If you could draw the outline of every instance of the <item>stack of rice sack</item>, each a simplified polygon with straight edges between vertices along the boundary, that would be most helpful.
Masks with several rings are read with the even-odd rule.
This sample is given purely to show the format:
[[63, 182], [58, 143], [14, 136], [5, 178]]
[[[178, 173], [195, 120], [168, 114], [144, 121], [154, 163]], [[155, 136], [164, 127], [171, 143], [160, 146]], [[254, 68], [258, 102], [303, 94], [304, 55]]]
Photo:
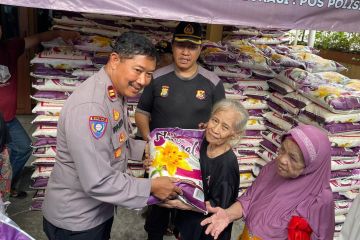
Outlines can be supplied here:
[[161, 40], [171, 41], [172, 37], [172, 33], [177, 24], [175, 21], [170, 21], [147, 19], [138, 19], [129, 17], [108, 15], [87, 13], [81, 13], [81, 14], [70, 12], [58, 11], [54, 13], [53, 23], [54, 21], [53, 29], [73, 30], [87, 35], [98, 35], [111, 38], [115, 38], [122, 33], [130, 30], [138, 33], [143, 34], [153, 41], [154, 45]]
[[[41, 205], [48, 179], [50, 175], [55, 162], [57, 126], [61, 109], [65, 101], [76, 88], [89, 76], [98, 70], [93, 65], [91, 59], [91, 55], [76, 49], [77, 46], [61, 45], [61, 40], [57, 39], [54, 41], [43, 44], [47, 49], [36, 55], [31, 61], [32, 66], [33, 64], [31, 75], [33, 79], [32, 87], [37, 91], [30, 97], [36, 101], [36, 105], [32, 111], [36, 116], [32, 123], [37, 126], [35, 132], [31, 135], [36, 139], [33, 143], [33, 155], [37, 158], [31, 163], [35, 166], [35, 170], [31, 178], [33, 179], [32, 188], [38, 190], [35, 194], [31, 208], [34, 210], [39, 210]], [[79, 44], [82, 41], [87, 42], [88, 37], [79, 40]]]
[[326, 71], [313, 73], [299, 68], [290, 68], [279, 73], [276, 80], [280, 81], [292, 89], [296, 89], [297, 93], [306, 98], [301, 100], [298, 97], [298, 106], [303, 106], [297, 114], [297, 121], [319, 127], [328, 133], [332, 146], [332, 151], [331, 164], [332, 174], [330, 184], [334, 193], [336, 220], [336, 231], [339, 232], [341, 228], [353, 200], [359, 192], [360, 186], [360, 161], [359, 157], [360, 147], [360, 80], [355, 79], [351, 79], [337, 72], [343, 68], [340, 65], [330, 60], [327, 65], [323, 59], [321, 62], [327, 68], [322, 68], [318, 65], [313, 64], [308, 66], [312, 72], [322, 69]]

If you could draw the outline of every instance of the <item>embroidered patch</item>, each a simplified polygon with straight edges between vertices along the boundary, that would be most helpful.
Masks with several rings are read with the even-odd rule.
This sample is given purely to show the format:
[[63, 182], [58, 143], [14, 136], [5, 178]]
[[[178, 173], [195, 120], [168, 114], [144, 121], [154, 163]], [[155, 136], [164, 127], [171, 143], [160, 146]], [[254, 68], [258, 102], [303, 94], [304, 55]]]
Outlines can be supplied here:
[[113, 117], [115, 121], [119, 120], [120, 116], [120, 113], [114, 109], [113, 110]]
[[121, 143], [125, 142], [126, 138], [126, 134], [122, 132], [121, 134], [120, 132], [119, 139], [120, 144]]
[[121, 156], [122, 150], [120, 146], [119, 148], [118, 148], [114, 151], [114, 155], [116, 159], [117, 158]]
[[196, 98], [201, 99], [199, 100], [204, 100], [206, 95], [205, 96], [205, 91], [203, 90], [197, 90], [196, 94]]
[[89, 119], [89, 124], [91, 132], [94, 138], [98, 139], [102, 137], [104, 134], [108, 123], [108, 119], [104, 117], [100, 116], [90, 116]]
[[163, 97], [167, 97], [168, 95], [169, 90], [169, 86], [164, 85], [164, 87], [163, 85], [161, 91], [160, 96]]
[[115, 90], [113, 86], [108, 86], [108, 96], [111, 101], [115, 101], [117, 99], [117, 95]]
[[188, 35], [192, 35], [194, 33], [194, 29], [192, 25], [190, 24], [188, 24], [184, 29], [184, 33]]

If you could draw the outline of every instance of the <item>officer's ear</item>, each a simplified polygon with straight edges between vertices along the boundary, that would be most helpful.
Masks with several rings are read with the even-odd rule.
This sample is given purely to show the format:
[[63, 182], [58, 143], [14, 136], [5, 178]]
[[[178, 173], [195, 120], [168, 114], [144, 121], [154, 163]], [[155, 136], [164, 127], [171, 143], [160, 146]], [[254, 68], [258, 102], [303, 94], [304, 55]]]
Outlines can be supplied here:
[[121, 60], [121, 58], [119, 54], [115, 52], [112, 52], [109, 57], [109, 63], [111, 68], [114, 69], [116, 68], [117, 64], [119, 64]]

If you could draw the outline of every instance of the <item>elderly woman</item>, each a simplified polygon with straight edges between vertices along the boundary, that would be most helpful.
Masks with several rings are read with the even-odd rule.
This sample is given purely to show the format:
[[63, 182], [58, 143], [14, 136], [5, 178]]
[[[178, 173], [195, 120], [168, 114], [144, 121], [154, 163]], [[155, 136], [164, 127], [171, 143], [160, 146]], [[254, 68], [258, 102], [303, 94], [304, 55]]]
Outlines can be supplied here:
[[[238, 143], [242, 134], [248, 118], [248, 114], [245, 108], [239, 102], [227, 99], [223, 99], [214, 105], [210, 118], [205, 128], [205, 138], [200, 149], [200, 163], [202, 175], [205, 198], [211, 205], [225, 208], [230, 206], [237, 199], [239, 184], [239, 169], [237, 159], [232, 150], [232, 145]], [[184, 204], [178, 200], [170, 200], [165, 207], [176, 207], [185, 211], [178, 211], [175, 221], [175, 225], [179, 231], [181, 240], [199, 240], [212, 239], [212, 237], [205, 234], [205, 228], [201, 227], [200, 223], [206, 216], [201, 213], [185, 210], [192, 210], [189, 206]], [[232, 225], [230, 224], [219, 237], [219, 239], [228, 240], [231, 238], [231, 231]]]
[[216, 239], [227, 225], [243, 216], [245, 223], [245, 228], [240, 238], [244, 240], [249, 239], [299, 239], [303, 240], [310, 239], [333, 239], [334, 229], [334, 206], [332, 194], [329, 183], [330, 177], [330, 143], [326, 134], [317, 128], [309, 125], [300, 125], [287, 133], [283, 138], [283, 142], [275, 160], [266, 165], [261, 171], [256, 180], [243, 196], [239, 197], [236, 203], [226, 209], [212, 207], [208, 205], [208, 210], [214, 214], [200, 223], [204, 226], [208, 224], [206, 234], [210, 234]]

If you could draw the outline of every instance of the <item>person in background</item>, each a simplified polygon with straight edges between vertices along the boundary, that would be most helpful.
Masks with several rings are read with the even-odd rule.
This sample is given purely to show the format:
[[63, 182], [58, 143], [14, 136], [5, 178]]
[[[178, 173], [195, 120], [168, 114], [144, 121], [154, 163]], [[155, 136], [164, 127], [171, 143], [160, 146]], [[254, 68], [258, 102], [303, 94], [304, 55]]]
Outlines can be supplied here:
[[159, 54], [160, 58], [159, 63], [157, 66], [157, 68], [161, 68], [169, 65], [173, 63], [173, 58], [171, 44], [170, 42], [163, 40], [161, 40], [156, 44], [156, 48]]
[[[79, 33], [68, 31], [50, 31], [37, 34], [23, 38], [16, 38], [0, 41], [0, 111], [3, 115], [10, 135], [11, 140], [7, 146], [10, 152], [10, 160], [13, 172], [12, 181], [12, 186], [11, 197], [24, 198], [26, 197], [26, 192], [16, 191], [17, 185], [24, 167], [31, 154], [32, 150], [30, 146], [31, 142], [30, 138], [21, 124], [16, 117], [17, 101], [17, 60], [26, 50], [32, 48], [45, 41], [49, 41], [55, 38], [60, 37], [66, 40], [73, 39], [79, 37]], [[1, 25], [0, 28], [0, 39], [2, 35]]]
[[[238, 143], [243, 132], [248, 119], [248, 114], [246, 109], [237, 101], [227, 99], [223, 99], [214, 105], [210, 119], [206, 125], [205, 132], [205, 138], [200, 149], [200, 161], [205, 199], [214, 207], [228, 208], [235, 202], [238, 195], [240, 173], [237, 158], [231, 148]], [[214, 239], [210, 236], [205, 234], [205, 228], [200, 225], [200, 222], [208, 217], [202, 213], [187, 210], [193, 209], [179, 200], [169, 200], [162, 206], [169, 207], [173, 207], [181, 209], [177, 213], [175, 224], [180, 234], [178, 239], [185, 240], [199, 240]], [[229, 224], [224, 231], [220, 234], [218, 239], [225, 240], [231, 239], [232, 224]]]
[[[202, 35], [202, 28], [199, 23], [187, 22], [180, 22], [177, 26], [174, 33], [172, 42], [173, 64], [169, 65], [158, 70], [154, 74], [154, 79], [150, 85], [144, 89], [137, 107], [135, 115], [136, 124], [140, 133], [144, 140], [148, 140], [148, 136], [151, 131], [156, 128], [177, 127], [187, 129], [197, 129], [199, 124], [208, 121], [213, 105], [219, 100], [225, 98], [225, 93], [223, 85], [220, 79], [213, 73], [200, 66], [197, 61], [201, 51]], [[170, 209], [164, 208], [155, 205], [150, 207], [146, 218], [145, 229], [147, 231], [149, 240], [162, 240], [169, 223]]]
[[330, 178], [330, 159], [331, 149], [329, 140], [326, 134], [318, 128], [308, 125], [299, 125], [283, 136], [282, 144], [278, 151], [276, 159], [262, 168], [258, 177], [242, 196], [231, 206], [225, 209], [218, 207], [214, 208], [207, 204], [208, 209], [213, 215], [201, 222], [202, 227], [207, 225], [206, 233], [217, 239], [228, 224], [239, 218], [244, 217], [245, 227], [240, 239], [244, 240], [249, 239], [255, 240], [264, 239], [287, 239], [292, 240], [299, 239], [303, 240], [312, 239], [333, 239], [335, 222], [333, 197], [329, 182]]
[[346, 219], [340, 233], [339, 240], [358, 240], [360, 235], [360, 195], [358, 195], [353, 202], [347, 215], [346, 214]]
[[8, 201], [9, 200], [10, 192], [11, 179], [12, 175], [11, 166], [9, 158], [8, 149], [7, 151], [6, 145], [10, 139], [9, 140], [9, 135], [5, 122], [1, 113], [0, 114], [0, 199], [4, 202]]
[[146, 142], [129, 138], [129, 130], [130, 122], [127, 115], [126, 97], [135, 97], [152, 79], [152, 75], [156, 65], [157, 57], [156, 49], [149, 40], [142, 36], [133, 32], [127, 32], [117, 38], [107, 63], [100, 71], [89, 78], [75, 90], [67, 100], [61, 112], [57, 132], [57, 149], [56, 162], [48, 183], [44, 202], [42, 207], [44, 219], [43, 224], [44, 231], [50, 240], [87, 240], [110, 239], [110, 235], [115, 206], [130, 208], [141, 208], [146, 206], [150, 193], [160, 199], [174, 198], [182, 191], [174, 185], [174, 180], [168, 177], [160, 177], [152, 180], [131, 177], [125, 173], [128, 159], [141, 160], [143, 155]]

